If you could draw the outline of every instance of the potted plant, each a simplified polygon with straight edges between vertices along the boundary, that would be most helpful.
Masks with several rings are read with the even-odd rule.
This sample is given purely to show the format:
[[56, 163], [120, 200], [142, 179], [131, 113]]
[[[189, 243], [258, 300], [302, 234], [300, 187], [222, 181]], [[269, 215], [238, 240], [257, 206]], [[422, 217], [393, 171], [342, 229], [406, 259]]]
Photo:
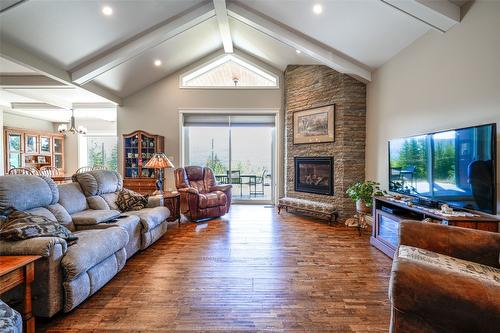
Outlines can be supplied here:
[[370, 211], [370, 207], [372, 206], [372, 196], [380, 196], [385, 194], [388, 192], [380, 190], [380, 184], [376, 182], [372, 181], [365, 181], [363, 182], [357, 182], [349, 187], [346, 191], [346, 193], [356, 204], [356, 209], [358, 212], [362, 212], [366, 213]]

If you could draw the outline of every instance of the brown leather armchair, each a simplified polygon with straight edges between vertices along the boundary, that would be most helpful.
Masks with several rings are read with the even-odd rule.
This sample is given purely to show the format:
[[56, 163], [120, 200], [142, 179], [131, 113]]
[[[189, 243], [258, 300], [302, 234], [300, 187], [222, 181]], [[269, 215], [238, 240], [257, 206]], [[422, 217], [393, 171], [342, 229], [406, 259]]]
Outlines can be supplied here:
[[175, 177], [176, 187], [181, 196], [181, 212], [186, 215], [192, 220], [197, 220], [222, 216], [229, 211], [231, 202], [231, 185], [217, 185], [215, 179], [213, 172], [210, 168], [195, 166], [188, 166], [184, 168], [177, 168], [175, 171]]
[[400, 245], [395, 254], [392, 268], [389, 293], [391, 304], [391, 332], [418, 333], [452, 332], [456, 333], [475, 332], [497, 332], [500, 327], [500, 266], [499, 262], [500, 244], [500, 234], [496, 233], [415, 221], [403, 221], [400, 226]]

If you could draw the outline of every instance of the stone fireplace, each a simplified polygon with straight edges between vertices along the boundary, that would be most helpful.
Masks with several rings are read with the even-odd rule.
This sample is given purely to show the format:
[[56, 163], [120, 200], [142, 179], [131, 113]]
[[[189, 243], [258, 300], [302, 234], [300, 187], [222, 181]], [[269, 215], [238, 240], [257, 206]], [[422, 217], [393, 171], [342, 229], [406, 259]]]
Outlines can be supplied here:
[[[285, 196], [308, 199], [323, 202], [333, 203], [340, 213], [340, 217], [344, 219], [354, 214], [355, 210], [354, 203], [346, 196], [345, 191], [352, 183], [365, 179], [365, 146], [366, 124], [366, 85], [351, 77], [321, 65], [291, 65], [285, 71], [285, 92], [286, 114], [285, 126], [286, 130], [286, 139]], [[335, 104], [335, 141], [328, 143], [293, 144], [293, 112], [332, 104]], [[332, 158], [332, 194], [305, 192], [296, 187], [296, 158], [316, 158], [327, 157]]]

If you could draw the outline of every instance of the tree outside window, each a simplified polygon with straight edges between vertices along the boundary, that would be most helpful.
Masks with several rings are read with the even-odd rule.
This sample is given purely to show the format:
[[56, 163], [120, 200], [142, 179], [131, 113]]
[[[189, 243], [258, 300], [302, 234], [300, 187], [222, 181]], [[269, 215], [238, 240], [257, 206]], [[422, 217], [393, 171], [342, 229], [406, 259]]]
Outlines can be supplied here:
[[96, 166], [105, 166], [109, 170], [117, 171], [117, 136], [87, 136], [87, 155], [88, 165], [93, 167]]

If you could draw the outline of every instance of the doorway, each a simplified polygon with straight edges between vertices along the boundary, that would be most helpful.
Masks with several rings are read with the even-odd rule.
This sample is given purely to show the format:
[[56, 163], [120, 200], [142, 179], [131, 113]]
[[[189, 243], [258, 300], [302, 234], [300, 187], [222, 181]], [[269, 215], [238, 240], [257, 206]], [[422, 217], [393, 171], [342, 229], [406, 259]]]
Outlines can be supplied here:
[[248, 112], [243, 113], [232, 111], [219, 112], [181, 111], [181, 161], [184, 166], [191, 165], [210, 167], [214, 172], [217, 182], [223, 184], [232, 184], [232, 202], [237, 203], [244, 203], [267, 204], [274, 202], [276, 189], [276, 151], [277, 133], [276, 128], [278, 112]]

